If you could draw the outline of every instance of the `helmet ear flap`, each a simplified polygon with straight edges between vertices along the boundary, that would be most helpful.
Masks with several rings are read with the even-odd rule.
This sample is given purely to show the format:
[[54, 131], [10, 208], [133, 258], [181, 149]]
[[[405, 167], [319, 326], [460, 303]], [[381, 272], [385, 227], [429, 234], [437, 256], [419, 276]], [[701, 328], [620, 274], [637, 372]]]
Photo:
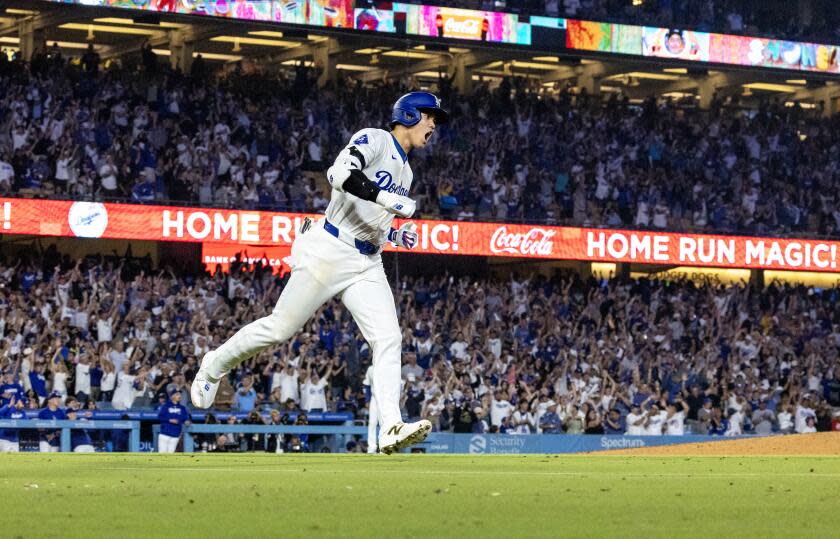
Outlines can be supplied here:
[[394, 116], [392, 118], [391, 125], [396, 124], [400, 124], [409, 127], [414, 125], [419, 122], [420, 118], [419, 110], [402, 107], [395, 110]]

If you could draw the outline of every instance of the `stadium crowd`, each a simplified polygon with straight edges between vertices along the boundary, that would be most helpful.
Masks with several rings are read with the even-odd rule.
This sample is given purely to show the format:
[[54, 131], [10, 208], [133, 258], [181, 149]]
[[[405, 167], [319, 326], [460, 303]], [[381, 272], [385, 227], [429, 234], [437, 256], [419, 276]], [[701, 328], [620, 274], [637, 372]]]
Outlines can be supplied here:
[[[765, 234], [837, 236], [840, 223], [838, 196], [837, 119], [809, 118], [803, 110], [771, 102], [753, 111], [715, 99], [709, 111], [653, 100], [637, 106], [618, 96], [605, 100], [573, 92], [567, 84], [551, 95], [518, 77], [506, 77], [496, 89], [480, 82], [470, 96], [458, 96], [445, 79], [439, 91], [456, 119], [450, 126], [442, 126], [428, 148], [411, 155], [416, 180], [412, 190], [422, 216], [457, 219]], [[386, 126], [389, 107], [380, 106], [418, 84], [408, 77], [397, 83], [365, 86], [344, 81], [321, 90], [313, 81], [319, 72], [304, 66], [272, 76], [235, 68], [222, 77], [208, 77], [203, 61], [197, 62], [190, 77], [160, 68], [151, 49], [144, 50], [142, 68], [102, 67], [95, 51], [83, 55], [80, 66], [69, 65], [56, 50], [43, 51], [29, 64], [0, 61], [0, 195], [179, 203], [299, 211], [322, 211], [330, 200], [322, 170], [361, 126]]]
[[[833, 411], [840, 409], [840, 314], [837, 291], [773, 284], [760, 293], [751, 287], [650, 280], [584, 280], [575, 275], [473, 279], [439, 274], [401, 280], [396, 298], [403, 330], [403, 411], [406, 418], [429, 418], [437, 430], [454, 432], [683, 434], [687, 432], [733, 435], [749, 432], [810, 432], [840, 427]], [[230, 275], [186, 275], [167, 267], [156, 271], [134, 258], [115, 262], [92, 258], [74, 261], [50, 248], [39, 258], [0, 265], [0, 352], [2, 415], [44, 407], [47, 419], [68, 410], [172, 408], [189, 403], [188, 388], [203, 353], [216, 347], [244, 323], [269, 313], [285, 283], [268, 269], [235, 267]], [[281, 422], [294, 415], [301, 421], [312, 411], [345, 411], [363, 420], [366, 415], [364, 379], [371, 352], [342, 303], [332, 300], [287, 345], [261, 353], [225, 378], [216, 402], [217, 411], [249, 413], [246, 422]]]

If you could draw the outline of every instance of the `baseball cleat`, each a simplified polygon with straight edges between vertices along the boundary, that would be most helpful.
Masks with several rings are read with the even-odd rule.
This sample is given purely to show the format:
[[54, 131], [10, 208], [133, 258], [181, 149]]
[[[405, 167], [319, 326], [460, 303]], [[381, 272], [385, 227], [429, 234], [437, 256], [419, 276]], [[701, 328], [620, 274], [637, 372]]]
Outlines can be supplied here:
[[213, 352], [209, 352], [203, 357], [200, 368], [191, 386], [190, 394], [192, 403], [194, 407], [204, 409], [210, 408], [213, 404], [220, 384], [218, 380], [213, 381], [205, 369]]
[[397, 452], [405, 448], [419, 443], [425, 440], [432, 428], [430, 421], [426, 420], [422, 420], [412, 423], [408, 423], [398, 422], [381, 434], [378, 441], [380, 452], [386, 454]]

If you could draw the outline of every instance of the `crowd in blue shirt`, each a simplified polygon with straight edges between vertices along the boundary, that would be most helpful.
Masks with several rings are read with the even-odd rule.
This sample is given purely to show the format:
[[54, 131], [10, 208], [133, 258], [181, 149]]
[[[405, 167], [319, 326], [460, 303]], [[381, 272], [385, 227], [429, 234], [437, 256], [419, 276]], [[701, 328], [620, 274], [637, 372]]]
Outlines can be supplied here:
[[[774, 283], [761, 290], [742, 285], [651, 280], [588, 280], [569, 273], [555, 276], [460, 277], [446, 274], [400, 277], [396, 299], [403, 331], [403, 411], [406, 418], [427, 417], [442, 432], [617, 432], [638, 429], [650, 434], [670, 432], [735, 433], [756, 430], [782, 431], [827, 430], [840, 403], [840, 315], [837, 289], [818, 289]], [[231, 274], [194, 275], [150, 267], [131, 257], [123, 261], [51, 259], [47, 257], [0, 266], [0, 358], [2, 406], [15, 400], [28, 411], [42, 409], [45, 418], [60, 417], [67, 402], [79, 402], [79, 408], [155, 409], [171, 435], [179, 433], [186, 419], [168, 415], [167, 402], [189, 405], [188, 388], [202, 355], [228, 338], [242, 324], [269, 313], [286, 281], [265, 268], [252, 271], [235, 264]], [[307, 395], [323, 377], [326, 409], [366, 417], [363, 377], [370, 360], [370, 349], [347, 312], [336, 299], [326, 304], [289, 343], [248, 360], [223, 381], [216, 404], [219, 410], [289, 414], [308, 410]], [[44, 432], [41, 441], [54, 447], [57, 439]], [[43, 408], [57, 399], [59, 406]]]

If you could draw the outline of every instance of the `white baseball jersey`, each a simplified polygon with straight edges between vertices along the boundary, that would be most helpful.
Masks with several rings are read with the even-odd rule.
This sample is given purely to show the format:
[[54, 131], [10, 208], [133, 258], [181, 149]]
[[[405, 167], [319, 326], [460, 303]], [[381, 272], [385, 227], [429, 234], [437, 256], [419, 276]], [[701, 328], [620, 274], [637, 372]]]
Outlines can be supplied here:
[[[380, 129], [369, 128], [361, 130], [354, 134], [346, 148], [354, 147], [364, 157], [363, 170], [368, 179], [376, 183], [380, 189], [407, 197], [414, 177], [407, 160], [407, 155], [390, 132]], [[326, 219], [343, 232], [361, 240], [381, 245], [386, 241], [394, 216], [377, 203], [363, 200], [353, 195], [333, 189], [330, 202], [326, 211]]]
[[683, 411], [679, 411], [669, 418], [666, 418], [666, 433], [669, 435], [677, 435], [681, 436], [685, 434], [684, 424], [685, 422], [685, 414]]

